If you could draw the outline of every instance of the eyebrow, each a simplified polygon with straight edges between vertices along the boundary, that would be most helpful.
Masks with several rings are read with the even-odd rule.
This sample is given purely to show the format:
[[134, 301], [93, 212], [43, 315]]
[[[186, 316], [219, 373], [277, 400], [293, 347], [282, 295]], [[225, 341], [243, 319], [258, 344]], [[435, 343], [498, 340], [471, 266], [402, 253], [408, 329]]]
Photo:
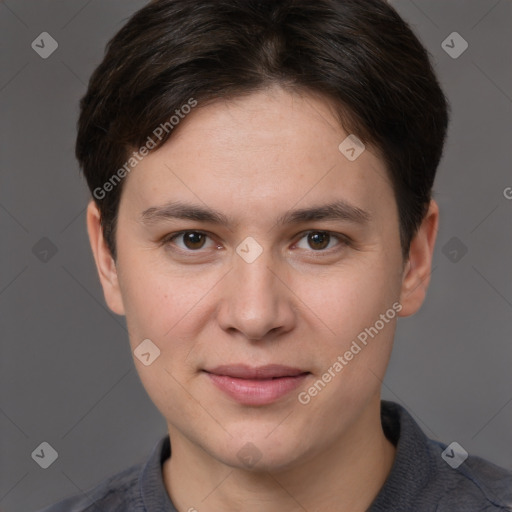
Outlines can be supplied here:
[[[344, 221], [362, 225], [367, 224], [371, 219], [371, 214], [343, 200], [338, 200], [328, 204], [293, 210], [287, 212], [277, 218], [276, 225], [296, 224], [307, 222], [323, 220], [333, 220]], [[229, 217], [211, 208], [177, 201], [178, 202], [169, 202], [161, 206], [151, 207], [143, 211], [140, 217], [141, 222], [148, 225], [167, 220], [182, 219], [206, 222], [214, 224], [229, 226], [233, 224]]]

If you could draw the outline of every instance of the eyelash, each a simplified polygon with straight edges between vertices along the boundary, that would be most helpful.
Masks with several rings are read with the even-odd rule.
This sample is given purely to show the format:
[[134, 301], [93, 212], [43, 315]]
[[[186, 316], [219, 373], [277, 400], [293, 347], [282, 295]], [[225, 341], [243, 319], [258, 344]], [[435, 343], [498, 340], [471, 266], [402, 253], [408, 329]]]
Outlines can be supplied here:
[[[310, 253], [317, 254], [329, 254], [334, 251], [340, 250], [342, 248], [352, 245], [352, 240], [347, 235], [321, 230], [310, 230], [299, 233], [300, 237], [296, 243], [297, 243], [310, 234], [317, 233], [325, 234], [336, 239], [339, 243], [335, 248], [315, 250], [311, 249]], [[165, 236], [160, 240], [160, 244], [167, 247], [171, 246], [173, 241], [177, 238], [188, 233], [194, 233], [204, 235], [212, 240], [212, 238], [207, 232], [199, 230], [182, 230], [182, 231], [171, 233]], [[189, 249], [173, 248], [172, 250], [178, 252], [194, 254], [194, 253], [201, 254], [202, 249], [193, 250]]]

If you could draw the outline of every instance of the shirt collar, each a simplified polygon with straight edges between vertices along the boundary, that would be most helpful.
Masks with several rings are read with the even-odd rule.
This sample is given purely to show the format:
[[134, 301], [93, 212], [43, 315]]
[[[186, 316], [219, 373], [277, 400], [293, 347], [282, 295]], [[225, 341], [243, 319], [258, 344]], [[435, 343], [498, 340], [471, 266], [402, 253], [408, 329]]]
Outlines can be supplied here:
[[410, 511], [421, 492], [435, 476], [436, 465], [429, 447], [429, 440], [409, 413], [401, 405], [387, 401], [381, 401], [381, 419], [384, 432], [386, 436], [396, 447], [395, 459], [390, 473], [379, 493], [367, 512], [382, 512], [391, 510], [395, 512]]
[[163, 479], [163, 464], [171, 455], [169, 434], [160, 440], [155, 446], [148, 461], [141, 472], [139, 479], [139, 489], [145, 512], [176, 512], [165, 487]]

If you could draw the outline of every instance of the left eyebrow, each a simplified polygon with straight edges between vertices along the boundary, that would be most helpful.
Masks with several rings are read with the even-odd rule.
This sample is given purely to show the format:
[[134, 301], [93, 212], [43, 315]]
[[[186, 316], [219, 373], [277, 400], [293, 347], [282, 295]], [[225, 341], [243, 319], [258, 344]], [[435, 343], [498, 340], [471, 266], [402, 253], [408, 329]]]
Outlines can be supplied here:
[[[343, 200], [339, 200], [328, 204], [288, 211], [279, 217], [275, 223], [279, 225], [292, 224], [323, 220], [339, 220], [364, 225], [371, 221], [371, 214]], [[143, 211], [140, 217], [141, 222], [145, 224], [151, 224], [166, 220], [177, 219], [183, 219], [207, 222], [220, 225], [230, 226], [234, 223], [224, 214], [208, 207], [180, 202], [169, 202], [162, 206], [151, 207]]]
[[343, 200], [339, 200], [328, 204], [289, 211], [277, 219], [277, 225], [300, 223], [323, 220], [340, 220], [363, 225], [371, 221], [371, 216], [368, 212], [357, 207]]

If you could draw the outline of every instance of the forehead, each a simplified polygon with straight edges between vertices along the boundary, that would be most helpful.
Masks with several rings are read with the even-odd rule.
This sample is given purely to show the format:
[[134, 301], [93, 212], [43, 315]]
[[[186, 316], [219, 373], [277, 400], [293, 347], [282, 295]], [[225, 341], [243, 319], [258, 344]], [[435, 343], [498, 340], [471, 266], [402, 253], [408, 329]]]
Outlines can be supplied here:
[[[341, 126], [329, 102], [313, 95], [290, 93], [277, 88], [230, 100], [217, 101], [206, 106], [198, 105], [180, 124], [176, 131], [162, 147], [146, 156], [128, 176], [122, 198], [140, 210], [175, 200], [186, 200], [213, 207], [219, 211], [230, 209], [242, 216], [257, 208], [262, 218], [266, 211], [282, 214], [294, 206], [299, 207], [344, 199], [363, 209], [371, 210], [393, 199], [392, 188], [383, 162], [375, 150], [369, 146], [357, 156], [361, 148], [354, 146], [348, 132]], [[355, 148], [357, 159], [349, 158], [343, 152], [347, 145]], [[354, 150], [347, 155], [354, 156]]]

